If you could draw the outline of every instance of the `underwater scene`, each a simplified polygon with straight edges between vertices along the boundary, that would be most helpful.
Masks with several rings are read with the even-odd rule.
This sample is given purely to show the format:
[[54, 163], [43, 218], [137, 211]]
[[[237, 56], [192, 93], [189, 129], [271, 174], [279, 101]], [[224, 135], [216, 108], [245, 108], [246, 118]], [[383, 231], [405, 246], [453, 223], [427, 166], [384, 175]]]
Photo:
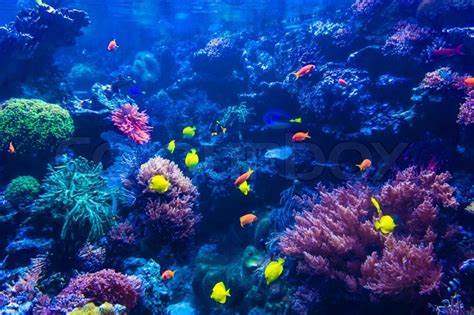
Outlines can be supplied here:
[[474, 314], [474, 0], [0, 0], [0, 314], [145, 315], [305, 315]]

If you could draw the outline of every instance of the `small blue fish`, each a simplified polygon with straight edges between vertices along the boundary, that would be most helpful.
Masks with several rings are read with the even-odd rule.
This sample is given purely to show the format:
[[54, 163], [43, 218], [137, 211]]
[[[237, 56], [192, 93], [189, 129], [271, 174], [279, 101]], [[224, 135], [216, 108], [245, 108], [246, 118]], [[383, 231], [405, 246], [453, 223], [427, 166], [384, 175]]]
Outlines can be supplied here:
[[443, 80], [450, 82], [453, 80], [452, 76], [444, 69], [443, 68], [439, 70], [439, 74]]

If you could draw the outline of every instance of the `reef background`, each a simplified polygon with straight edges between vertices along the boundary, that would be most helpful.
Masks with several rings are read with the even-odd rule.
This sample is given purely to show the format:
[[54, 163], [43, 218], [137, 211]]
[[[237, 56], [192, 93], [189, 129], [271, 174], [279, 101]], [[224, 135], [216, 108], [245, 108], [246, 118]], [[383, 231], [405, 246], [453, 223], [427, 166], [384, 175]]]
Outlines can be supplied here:
[[[474, 75], [474, 2], [467, 0], [239, 1], [51, 1], [41, 5], [25, 0], [5, 1], [0, 8], [0, 145], [0, 313], [54, 313], [209, 314], [380, 314], [380, 309], [389, 314], [469, 314], [473, 309], [474, 257], [474, 149], [474, 88], [464, 81]], [[369, 198], [377, 198], [384, 213], [396, 218], [397, 228], [385, 236], [373, 227], [379, 216]], [[267, 264], [281, 256], [285, 258], [284, 272], [278, 280], [268, 286], [262, 274]], [[231, 296], [222, 306], [209, 298], [213, 285], [221, 280], [231, 289]], [[243, 195], [232, 182], [249, 168], [254, 169], [249, 196]], [[160, 194], [150, 189], [150, 180], [160, 174], [170, 181], [170, 191]], [[301, 117], [303, 122], [272, 125], [267, 117], [279, 114], [286, 119]], [[306, 64], [316, 64], [315, 71], [295, 81], [291, 74]], [[199, 155], [199, 164], [193, 168], [186, 166], [185, 157], [194, 147]], [[238, 218], [249, 212], [259, 216], [257, 221], [243, 229]], [[313, 136], [303, 143], [292, 143], [292, 134], [307, 131]], [[361, 173], [355, 165], [368, 157], [374, 165]], [[182, 129], [195, 125], [196, 136], [183, 140]], [[457, 52], [436, 57], [436, 49], [459, 47]], [[164, 281], [160, 275], [165, 269], [176, 270], [175, 278]], [[105, 48], [115, 38], [120, 48], [110, 52]], [[175, 153], [166, 148], [171, 139], [177, 140]], [[217, 121], [228, 129], [221, 133]], [[16, 153], [8, 153], [10, 142]]]

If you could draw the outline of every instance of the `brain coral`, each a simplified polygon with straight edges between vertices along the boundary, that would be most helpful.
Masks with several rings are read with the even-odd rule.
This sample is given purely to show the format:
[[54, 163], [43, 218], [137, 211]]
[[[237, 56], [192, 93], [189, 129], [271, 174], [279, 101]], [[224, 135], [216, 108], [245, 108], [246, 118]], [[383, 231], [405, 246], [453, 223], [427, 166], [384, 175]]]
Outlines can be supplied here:
[[34, 99], [11, 99], [0, 105], [0, 146], [4, 147], [12, 142], [16, 148], [16, 152], [21, 154], [41, 151], [50, 152], [54, 150], [61, 142], [69, 139], [72, 135], [74, 131], [73, 121], [68, 111], [57, 105]]

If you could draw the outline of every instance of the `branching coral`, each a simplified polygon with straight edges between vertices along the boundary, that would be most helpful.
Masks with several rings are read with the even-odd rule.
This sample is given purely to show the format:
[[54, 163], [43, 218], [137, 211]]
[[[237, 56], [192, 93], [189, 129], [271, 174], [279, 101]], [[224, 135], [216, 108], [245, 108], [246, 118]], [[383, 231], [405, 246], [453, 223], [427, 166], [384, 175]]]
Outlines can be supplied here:
[[422, 295], [431, 294], [439, 287], [442, 275], [442, 268], [434, 259], [433, 248], [432, 244], [427, 245], [417, 245], [408, 239], [397, 240], [390, 236], [385, 242], [385, 247], [381, 258], [374, 252], [367, 259], [362, 266], [362, 280], [364, 287], [368, 289], [376, 295], [389, 295], [393, 297], [412, 297], [418, 294]]
[[112, 114], [112, 121], [117, 128], [126, 135], [133, 141], [139, 144], [144, 144], [150, 141], [150, 134], [152, 129], [149, 125], [149, 116], [144, 112], [140, 112], [137, 106], [129, 104], [125, 104], [119, 109], [115, 110]]
[[458, 120], [456, 121], [460, 124], [467, 125], [465, 126], [474, 124], [474, 89], [469, 91], [466, 97], [464, 102], [461, 105], [459, 109]]
[[33, 208], [36, 213], [40, 213], [51, 212], [53, 218], [63, 223], [61, 237], [74, 239], [81, 238], [86, 238], [89, 240], [94, 240], [104, 235], [111, 224], [112, 218], [111, 206], [113, 197], [108, 190], [105, 179], [101, 177], [102, 166], [87, 161], [85, 158], [80, 157], [76, 159], [68, 161], [65, 165], [54, 168], [49, 165], [49, 173], [42, 185], [43, 192], [36, 202]]
[[79, 304], [76, 302], [82, 300], [94, 302], [99, 305], [106, 302], [123, 305], [129, 311], [134, 308], [137, 303], [141, 288], [141, 281], [134, 277], [127, 276], [110, 269], [105, 269], [94, 273], [89, 273], [83, 274], [71, 280], [69, 284], [56, 298], [61, 305], [70, 310], [84, 305], [87, 303]]
[[397, 26], [395, 33], [388, 38], [382, 49], [384, 54], [387, 55], [409, 57], [415, 57], [421, 53], [431, 42], [434, 31], [427, 27], [422, 27], [415, 23], [404, 21], [400, 21]]
[[[192, 183], [190, 179], [186, 177], [175, 163], [160, 157], [156, 157], [141, 166], [137, 179], [143, 190], [143, 193], [150, 197], [145, 210], [152, 226], [157, 229], [161, 238], [176, 241], [181, 241], [187, 239], [195, 233], [195, 225], [199, 220], [199, 216], [192, 211], [198, 195], [197, 189]], [[170, 183], [170, 188], [165, 194], [158, 194], [149, 190], [149, 184], [151, 179], [157, 175], [163, 175]]]
[[40, 100], [28, 99], [11, 99], [0, 105], [0, 146], [3, 147], [12, 142], [18, 153], [28, 153], [42, 151], [54, 151], [61, 142], [69, 139], [72, 135], [74, 131], [73, 121], [67, 110], [63, 109], [57, 105], [44, 102]]
[[361, 265], [364, 261], [370, 248], [381, 244], [379, 234], [375, 231], [368, 215], [369, 202], [369, 190], [365, 187], [348, 186], [329, 192], [324, 188], [320, 186], [320, 202], [314, 197], [306, 196], [300, 200], [307, 210], [295, 216], [296, 224], [294, 228], [286, 230], [280, 238], [280, 248], [283, 254], [298, 258], [298, 271], [309, 274], [322, 274], [345, 282], [349, 289], [354, 290], [358, 288], [358, 277]]

